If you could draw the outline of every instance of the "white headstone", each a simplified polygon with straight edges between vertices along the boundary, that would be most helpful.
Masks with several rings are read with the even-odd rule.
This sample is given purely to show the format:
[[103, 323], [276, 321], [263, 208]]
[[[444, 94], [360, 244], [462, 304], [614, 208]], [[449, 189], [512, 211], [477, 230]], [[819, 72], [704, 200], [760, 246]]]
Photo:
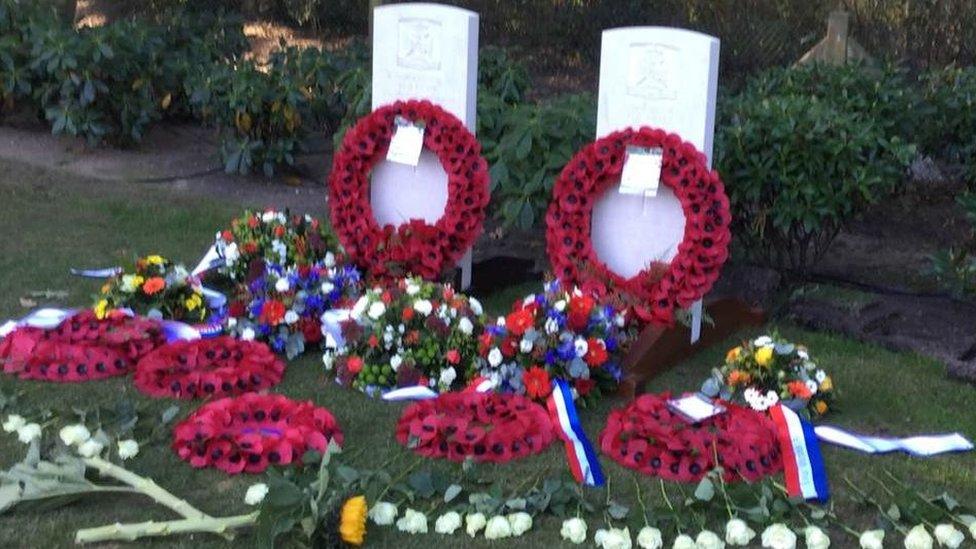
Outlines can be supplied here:
[[[478, 47], [478, 15], [472, 11], [431, 3], [405, 3], [378, 7], [374, 11], [373, 36], [372, 109], [400, 100], [426, 99], [439, 105], [459, 118], [471, 132], [475, 131]], [[443, 215], [447, 200], [447, 175], [434, 154], [425, 149], [416, 168], [404, 164], [382, 161], [374, 168], [371, 184], [371, 204], [377, 223], [399, 225], [411, 219], [422, 219], [432, 224]], [[470, 250], [462, 262], [462, 289], [470, 285], [471, 255]]]
[[[627, 127], [652, 126], [676, 133], [706, 154], [710, 167], [712, 158], [720, 40], [711, 36], [687, 30], [661, 27], [631, 27], [603, 31], [602, 38], [597, 123], [597, 138]], [[685, 219], [679, 202], [671, 189], [661, 186], [654, 197], [626, 194], [611, 189], [594, 206], [591, 237], [596, 254], [612, 270], [625, 277], [636, 275], [652, 261], [670, 262], [684, 236]], [[693, 339], [697, 339], [697, 330], [693, 327]]]

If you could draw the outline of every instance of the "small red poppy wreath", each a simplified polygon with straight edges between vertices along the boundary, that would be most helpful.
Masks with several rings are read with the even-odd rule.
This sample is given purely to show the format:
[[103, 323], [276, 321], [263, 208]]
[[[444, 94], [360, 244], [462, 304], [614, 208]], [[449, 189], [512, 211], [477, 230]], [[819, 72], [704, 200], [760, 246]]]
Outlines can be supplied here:
[[161, 347], [142, 358], [137, 365], [134, 380], [136, 387], [145, 394], [159, 398], [166, 397], [182, 399], [221, 397], [266, 389], [280, 383], [286, 365], [264, 343], [250, 341], [241, 341], [225, 335], [217, 338], [175, 342]]
[[[358, 121], [345, 135], [341, 147], [334, 157], [329, 180], [329, 204], [333, 226], [346, 252], [353, 261], [377, 278], [392, 278], [413, 274], [435, 280], [457, 263], [481, 233], [489, 198], [489, 178], [487, 161], [481, 156], [481, 145], [460, 120], [440, 107], [427, 101], [409, 100], [381, 107]], [[369, 174], [377, 163], [384, 159], [389, 148], [397, 116], [425, 124], [424, 147], [437, 155], [448, 177], [448, 199], [443, 216], [431, 225], [417, 218], [397, 227], [390, 225], [380, 227], [371, 209]]]
[[667, 406], [668, 394], [649, 395], [639, 397], [625, 408], [612, 411], [600, 438], [601, 451], [622, 465], [648, 475], [684, 482], [697, 482], [715, 467], [715, 455], [725, 472], [725, 481], [744, 479], [751, 482], [783, 470], [783, 465], [774, 425], [764, 414], [734, 404], [724, 403], [728, 411], [699, 423], [692, 423], [671, 411]]
[[[547, 251], [555, 274], [563, 283], [594, 289], [613, 288], [634, 304], [635, 313], [645, 321], [666, 325], [672, 324], [674, 307], [687, 307], [707, 293], [719, 275], [720, 268], [728, 256], [728, 246], [731, 238], [729, 201], [717, 172], [708, 169], [704, 155], [677, 135], [646, 127], [615, 132], [584, 147], [565, 167], [554, 185], [553, 196], [547, 215]], [[627, 145], [663, 149], [661, 184], [671, 188], [680, 202], [686, 220], [683, 240], [670, 265], [654, 264], [629, 279], [612, 272], [598, 257], [591, 243], [591, 227], [593, 208], [599, 198], [620, 181]]]
[[205, 404], [174, 428], [172, 447], [179, 457], [196, 468], [215, 467], [230, 474], [262, 472], [271, 464], [284, 465], [300, 461], [304, 453], [309, 450], [324, 452], [330, 440], [334, 439], [337, 444], [342, 445], [343, 436], [333, 415], [324, 408], [314, 406], [311, 402], [297, 402], [280, 395], [247, 393], [238, 397], [225, 398]]
[[506, 462], [543, 451], [556, 438], [547, 412], [543, 407], [520, 395], [466, 392], [443, 393], [436, 398], [414, 403], [405, 410], [397, 425], [396, 436], [399, 443], [426, 457], [445, 457], [452, 461], [461, 462], [470, 457], [479, 462]]
[[92, 311], [86, 309], [67, 318], [54, 329], [48, 330], [31, 327], [19, 327], [0, 341], [0, 361], [4, 372], [21, 378], [57, 382], [80, 382], [127, 374], [142, 356], [166, 342], [160, 323], [148, 319], [116, 313], [99, 320]]

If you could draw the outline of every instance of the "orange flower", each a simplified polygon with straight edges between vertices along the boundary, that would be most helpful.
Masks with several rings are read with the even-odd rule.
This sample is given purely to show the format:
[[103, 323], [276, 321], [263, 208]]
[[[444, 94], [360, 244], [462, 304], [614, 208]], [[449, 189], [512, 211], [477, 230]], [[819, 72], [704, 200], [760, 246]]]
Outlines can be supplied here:
[[728, 384], [733, 387], [742, 384], [748, 384], [751, 380], [751, 376], [747, 373], [740, 370], [734, 370], [729, 373], [728, 378]]
[[726, 358], [726, 362], [732, 362], [738, 359], [741, 355], [742, 347], [737, 347], [730, 349], [727, 353]]
[[790, 393], [797, 398], [808, 399], [812, 396], [812, 392], [803, 381], [796, 380], [788, 383], [787, 387]]
[[160, 277], [151, 277], [144, 283], [142, 288], [144, 293], [147, 295], [153, 295], [161, 291], [165, 288], [166, 284], [164, 279]]

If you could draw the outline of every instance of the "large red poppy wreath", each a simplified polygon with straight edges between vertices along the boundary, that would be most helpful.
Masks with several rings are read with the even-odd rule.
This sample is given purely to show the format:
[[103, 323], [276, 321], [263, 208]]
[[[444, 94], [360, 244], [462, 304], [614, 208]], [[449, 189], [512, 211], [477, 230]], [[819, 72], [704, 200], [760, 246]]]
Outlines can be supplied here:
[[396, 436], [399, 443], [426, 457], [445, 457], [450, 460], [460, 462], [470, 457], [479, 462], [505, 462], [541, 452], [554, 440], [555, 434], [547, 412], [543, 407], [520, 395], [470, 392], [450, 392], [435, 398], [414, 403], [405, 410], [397, 425]]
[[19, 327], [0, 341], [0, 361], [4, 372], [21, 378], [57, 382], [79, 382], [128, 374], [142, 356], [166, 342], [159, 322], [114, 312], [104, 319], [98, 319], [93, 311], [86, 309], [67, 318], [54, 329], [48, 330], [31, 327]]
[[167, 397], [185, 399], [219, 397], [263, 390], [279, 383], [284, 373], [285, 365], [264, 343], [250, 341], [241, 341], [225, 335], [215, 338], [176, 342], [162, 346], [141, 359], [137, 365], [134, 380], [137, 388], [143, 393], [156, 397]]
[[331, 438], [341, 445], [344, 438], [333, 415], [327, 409], [314, 406], [311, 402], [297, 402], [280, 395], [247, 393], [238, 397], [225, 398], [205, 404], [174, 428], [172, 447], [179, 457], [196, 468], [212, 466], [231, 474], [243, 472], [254, 473], [263, 471], [271, 464], [288, 464], [299, 461], [307, 450], [325, 451]]
[[750, 482], [781, 471], [783, 465], [774, 425], [764, 414], [733, 404], [723, 403], [729, 411], [698, 423], [692, 423], [671, 411], [667, 405], [668, 394], [658, 395], [647, 394], [640, 397], [626, 407], [612, 411], [600, 436], [600, 447], [603, 452], [622, 465], [648, 475], [684, 482], [697, 482], [714, 468], [716, 456], [725, 473], [725, 481], [744, 479]]
[[[345, 135], [340, 150], [335, 154], [329, 181], [329, 203], [332, 223], [339, 239], [352, 260], [376, 278], [398, 277], [410, 273], [434, 280], [457, 263], [481, 233], [489, 196], [488, 167], [477, 140], [456, 117], [431, 102], [411, 100], [381, 107], [358, 121]], [[448, 199], [443, 216], [432, 225], [416, 218], [396, 228], [392, 225], [380, 226], [374, 217], [370, 203], [370, 173], [377, 163], [385, 158], [393, 135], [397, 115], [425, 125], [423, 146], [437, 155], [448, 177]]]
[[[673, 322], [674, 307], [686, 308], [707, 293], [719, 275], [720, 268], [728, 256], [730, 214], [728, 198], [717, 172], [708, 169], [705, 156], [689, 143], [683, 142], [679, 136], [643, 126], [638, 130], [630, 128], [615, 132], [584, 147], [565, 167], [554, 185], [553, 196], [547, 215], [547, 250], [555, 275], [564, 283], [594, 288], [613, 288], [635, 304], [635, 313], [645, 321], [668, 325]], [[600, 197], [619, 182], [628, 145], [663, 149], [661, 184], [673, 190], [680, 203], [686, 220], [683, 241], [679, 244], [677, 254], [669, 265], [652, 265], [631, 278], [625, 278], [613, 272], [598, 258], [591, 241], [592, 210]]]

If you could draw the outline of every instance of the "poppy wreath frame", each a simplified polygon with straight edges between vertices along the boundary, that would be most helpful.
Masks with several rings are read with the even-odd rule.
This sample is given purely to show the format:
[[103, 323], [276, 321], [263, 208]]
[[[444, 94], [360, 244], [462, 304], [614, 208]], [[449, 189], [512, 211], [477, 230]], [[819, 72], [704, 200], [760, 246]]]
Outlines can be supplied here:
[[138, 391], [155, 398], [172, 398], [184, 400], [199, 398], [218, 398], [265, 390], [279, 384], [285, 372], [285, 363], [264, 343], [253, 341], [244, 341], [228, 336], [174, 342], [158, 348], [143, 357], [136, 366], [134, 382]]
[[[555, 276], [571, 287], [576, 285], [597, 293], [616, 293], [621, 300], [632, 305], [636, 316], [645, 322], [668, 326], [674, 325], [674, 308], [687, 308], [709, 291], [718, 277], [722, 265], [728, 257], [731, 217], [729, 200], [717, 171], [708, 168], [706, 156], [679, 136], [660, 129], [645, 126], [616, 131], [585, 146], [568, 162], [554, 184], [553, 197], [546, 215], [546, 248]], [[592, 245], [591, 232], [593, 208], [600, 197], [619, 183], [628, 145], [663, 149], [661, 184], [671, 189], [681, 204], [685, 220], [684, 236], [676, 254], [669, 264], [655, 263], [628, 279], [614, 272], [598, 256]]]
[[300, 463], [305, 452], [312, 449], [324, 454], [331, 439], [341, 446], [345, 437], [333, 414], [327, 408], [315, 406], [311, 401], [295, 401], [278, 394], [245, 393], [239, 396], [223, 398], [206, 403], [174, 427], [171, 447], [178, 457], [195, 468], [215, 467], [229, 474], [260, 473], [272, 465], [284, 465]]
[[17, 328], [0, 341], [0, 364], [3, 372], [27, 380], [61, 383], [73, 383], [99, 380], [131, 373], [140, 359], [166, 342], [162, 325], [156, 320], [114, 312], [99, 320], [91, 309], [84, 309], [64, 319], [56, 328], [47, 329], [25, 326]]
[[723, 477], [726, 482], [740, 481], [755, 482], [766, 476], [777, 474], [783, 470], [783, 459], [774, 424], [765, 414], [731, 403], [721, 402], [727, 411], [699, 422], [693, 422], [674, 412], [667, 405], [670, 393], [642, 395], [624, 407], [611, 411], [599, 436], [599, 445], [602, 452], [622, 466], [650, 476], [657, 476], [663, 479], [687, 483], [698, 482], [719, 464], [724, 469]]
[[[456, 462], [463, 462], [470, 457], [476, 462], [504, 463], [543, 452], [557, 438], [554, 427], [546, 408], [524, 396], [508, 393], [483, 393], [468, 391], [443, 393], [436, 398], [418, 401], [406, 408], [397, 423], [396, 438], [399, 443], [419, 455], [430, 458], [444, 458]], [[496, 424], [495, 419], [503, 420]]]
[[[335, 232], [348, 257], [376, 279], [389, 279], [413, 274], [432, 281], [442, 277], [446, 270], [456, 265], [482, 233], [490, 194], [490, 178], [487, 162], [481, 154], [481, 144], [456, 116], [430, 101], [406, 100], [386, 105], [361, 118], [344, 136], [341, 147], [334, 156], [328, 183], [330, 216]], [[386, 157], [393, 135], [397, 116], [425, 124], [423, 146], [437, 156], [448, 177], [448, 197], [443, 214], [433, 225], [416, 218], [395, 227], [391, 223], [381, 227], [374, 216], [370, 201], [370, 174], [375, 166]]]

